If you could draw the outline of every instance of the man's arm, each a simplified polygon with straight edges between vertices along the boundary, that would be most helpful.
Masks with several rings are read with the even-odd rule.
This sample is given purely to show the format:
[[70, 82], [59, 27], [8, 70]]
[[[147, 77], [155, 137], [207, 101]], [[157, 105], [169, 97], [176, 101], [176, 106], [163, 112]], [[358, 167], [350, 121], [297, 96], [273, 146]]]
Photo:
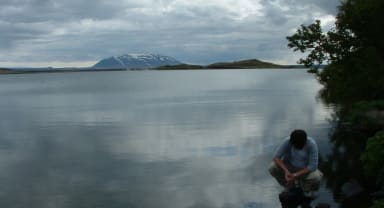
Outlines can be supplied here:
[[305, 168], [304, 168], [292, 174], [294, 178], [297, 178], [301, 176], [311, 172], [311, 170], [307, 167]]
[[284, 172], [285, 173], [290, 173], [288, 169], [285, 165], [283, 161], [282, 160], [278, 158], [274, 158], [273, 160], [277, 166], [281, 168]]
[[275, 153], [273, 159], [273, 161], [277, 166], [283, 170], [286, 182], [287, 182], [287, 185], [290, 185], [293, 181], [293, 176], [286, 166], [283, 161], [283, 158], [288, 156], [287, 155], [289, 150], [289, 139], [288, 136], [285, 140], [279, 147]]
[[294, 173], [291, 173], [287, 168], [284, 163], [281, 159], [276, 158], [273, 160], [284, 172], [286, 182], [287, 180], [287, 185], [291, 184], [296, 179], [303, 175], [307, 174], [308, 173], [312, 171], [308, 168], [307, 167], [300, 170]]
[[273, 160], [277, 166], [281, 168], [284, 172], [284, 176], [288, 186], [292, 184], [295, 178], [294, 176], [288, 169], [285, 165], [283, 161], [282, 160], [278, 158], [274, 158]]

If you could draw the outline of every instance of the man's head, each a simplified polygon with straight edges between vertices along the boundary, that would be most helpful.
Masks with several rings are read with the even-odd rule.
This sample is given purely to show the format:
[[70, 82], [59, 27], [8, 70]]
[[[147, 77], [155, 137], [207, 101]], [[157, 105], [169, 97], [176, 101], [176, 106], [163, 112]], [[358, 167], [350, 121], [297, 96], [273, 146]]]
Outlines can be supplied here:
[[302, 149], [306, 143], [307, 139], [307, 135], [305, 131], [303, 130], [295, 130], [291, 133], [290, 138], [290, 142], [294, 147], [294, 148], [298, 149]]

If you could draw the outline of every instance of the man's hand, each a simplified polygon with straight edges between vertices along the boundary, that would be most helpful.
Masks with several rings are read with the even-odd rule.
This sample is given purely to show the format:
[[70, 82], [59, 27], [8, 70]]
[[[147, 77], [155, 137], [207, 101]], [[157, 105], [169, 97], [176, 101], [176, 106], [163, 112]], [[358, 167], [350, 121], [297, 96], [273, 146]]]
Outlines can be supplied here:
[[282, 160], [278, 158], [274, 158], [274, 161], [284, 172], [286, 184], [286, 186], [290, 186], [294, 184], [293, 183], [295, 179], [294, 175], [291, 173], [285, 165], [283, 161]]
[[286, 171], [285, 174], [285, 179], [287, 183], [286, 185], [288, 186], [292, 186], [294, 183], [295, 178], [294, 174], [293, 174], [288, 171]]

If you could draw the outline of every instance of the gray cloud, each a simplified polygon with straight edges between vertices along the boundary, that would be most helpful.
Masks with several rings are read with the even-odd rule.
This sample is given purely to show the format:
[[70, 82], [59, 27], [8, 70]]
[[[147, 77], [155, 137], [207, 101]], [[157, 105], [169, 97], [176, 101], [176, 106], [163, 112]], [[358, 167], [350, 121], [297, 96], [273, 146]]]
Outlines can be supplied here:
[[67, 21], [85, 18], [104, 19], [112, 18], [119, 15], [124, 11], [124, 7], [120, 7], [120, 4], [113, 3], [119, 1], [103, 1], [101, 0], [87, 1], [65, 0], [67, 1], [51, 0], [7, 0], [6, 2], [2, 1], [1, 13], [0, 14], [1, 19], [7, 21], [15, 23], [16, 22], [43, 22], [50, 21], [65, 22]]
[[340, 3], [340, 1], [338, 0], [324, 0], [320, 1], [316, 0], [262, 0], [264, 6], [265, 5], [275, 5], [280, 7], [281, 8], [288, 9], [291, 11], [296, 12], [300, 12], [310, 14], [314, 12], [319, 12], [327, 14], [331, 14], [335, 15], [337, 11], [337, 7]]
[[287, 49], [285, 37], [294, 31], [300, 24], [312, 22], [314, 19], [335, 14], [338, 2], [333, 0], [320, 1], [310, 0], [268, 0], [252, 1], [248, 0], [204, 1], [149, 0], [141, 1], [106, 1], [100, 0], [88, 1], [68, 0], [64, 1], [56, 0], [3, 0], [0, 4], [0, 65], [4, 62], [39, 62], [60, 61], [64, 62], [85, 61], [96, 61], [101, 58], [122, 53], [153, 52], [172, 56], [184, 62], [204, 64], [216, 61], [231, 60], [246, 58], [257, 58], [275, 61], [279, 60], [293, 63], [295, 58], [292, 52]]

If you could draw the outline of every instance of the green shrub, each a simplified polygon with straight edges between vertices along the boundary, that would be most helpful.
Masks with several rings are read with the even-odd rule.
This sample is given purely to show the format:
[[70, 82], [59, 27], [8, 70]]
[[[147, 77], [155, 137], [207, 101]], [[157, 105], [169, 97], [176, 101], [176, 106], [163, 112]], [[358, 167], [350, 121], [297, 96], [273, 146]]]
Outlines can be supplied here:
[[384, 199], [380, 199], [382, 200], [375, 201], [374, 205], [369, 208], [384, 208]]
[[384, 134], [384, 130], [379, 132], [378, 132], [372, 137], [368, 139], [365, 151], [363, 153], [361, 156], [361, 160], [363, 161], [365, 174], [368, 176], [372, 177], [376, 177], [378, 185], [384, 185]]

